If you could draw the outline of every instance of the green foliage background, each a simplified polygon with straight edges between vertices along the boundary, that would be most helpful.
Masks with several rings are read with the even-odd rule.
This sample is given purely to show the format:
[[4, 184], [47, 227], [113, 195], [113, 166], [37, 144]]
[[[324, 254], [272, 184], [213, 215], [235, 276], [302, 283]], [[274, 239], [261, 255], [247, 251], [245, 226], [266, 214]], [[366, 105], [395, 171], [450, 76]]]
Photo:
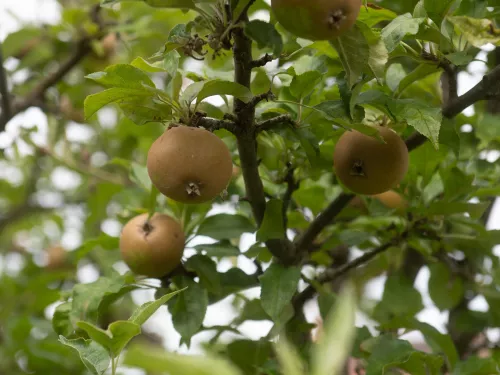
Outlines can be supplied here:
[[[61, 21], [53, 25], [25, 25], [2, 41], [3, 60], [11, 62], [6, 73], [10, 87], [10, 111], [1, 110], [0, 131], [13, 115], [35, 105], [47, 116], [48, 132], [44, 142], [38, 142], [36, 124], [24, 124], [13, 142], [0, 150], [0, 167], [22, 174], [22, 179], [0, 177], [0, 374], [102, 374], [132, 336], [134, 346], [122, 356], [126, 364], [155, 373], [190, 374], [217, 368], [220, 374], [289, 374], [302, 364], [318, 375], [344, 362], [353, 336], [351, 356], [358, 359], [368, 375], [395, 373], [397, 368], [412, 374], [500, 374], [499, 342], [489, 342], [486, 331], [500, 327], [500, 272], [494, 246], [500, 242], [500, 231], [485, 228], [499, 189], [500, 116], [500, 28], [499, 0], [463, 0], [379, 1], [364, 5], [354, 29], [331, 42], [299, 40], [276, 23], [266, 1], [231, 0], [232, 18], [227, 18], [216, 0], [155, 0], [133, 1], [105, 0], [97, 13], [97, 1], [60, 0]], [[156, 195], [145, 169], [147, 150], [171, 120], [212, 129], [231, 149], [236, 172], [225, 196], [211, 204], [186, 206]], [[397, 190], [409, 202], [405, 211], [391, 210], [372, 197], [361, 197], [366, 208], [348, 204], [354, 197], [338, 182], [332, 169], [332, 156], [336, 141], [347, 128], [373, 135], [370, 124], [388, 123], [406, 140], [411, 151], [409, 172]], [[181, 270], [157, 283], [119, 271], [118, 238], [102, 232], [103, 224], [113, 219], [122, 225], [135, 215], [153, 210], [169, 213], [183, 224], [189, 240], [201, 235], [212, 239], [190, 247]], [[204, 349], [219, 356], [187, 360], [164, 352], [160, 341], [140, 332], [131, 290], [154, 287], [156, 299], [186, 287], [166, 303], [182, 345], [189, 345], [193, 336], [206, 330], [215, 333]], [[359, 309], [375, 323], [377, 331], [353, 326], [353, 293], [342, 298], [350, 308], [333, 315], [329, 339], [320, 349], [310, 342], [310, 328], [303, 315], [303, 303], [317, 295], [321, 315], [325, 319], [348, 278], [353, 285]], [[446, 334], [415, 318], [425, 305], [413, 282], [423, 267], [430, 269], [429, 295], [436, 307], [449, 315]], [[486, 51], [485, 78], [467, 94], [457, 97], [457, 75], [467, 71], [482, 50]], [[82, 244], [68, 252], [63, 267], [47, 267], [48, 250], [59, 243], [64, 233], [78, 231]], [[239, 315], [224, 326], [203, 326], [207, 307], [228, 297]], [[273, 321], [271, 333], [257, 342], [241, 336], [238, 327], [246, 321]], [[249, 45], [255, 63], [239, 68], [251, 73], [250, 84], [234, 79], [235, 61], [249, 61], [237, 46]], [[381, 300], [367, 300], [365, 285], [382, 274], [387, 276]], [[79, 176], [74, 187], [62, 189], [54, 176], [60, 171], [71, 170]], [[430, 350], [417, 350], [400, 335], [419, 330]], [[81, 285], [76, 271], [90, 265], [99, 271], [98, 281]], [[93, 135], [86, 141], [74, 141], [75, 120]], [[480, 295], [488, 303], [488, 311], [471, 311], [469, 302]], [[253, 275], [238, 268], [237, 257], [245, 257], [256, 265]], [[242, 234], [255, 233], [257, 242], [242, 253]], [[261, 286], [261, 299], [248, 300], [243, 291]], [[200, 48], [187, 45], [194, 36], [212, 41]], [[117, 35], [117, 45], [106, 51], [105, 35]], [[341, 353], [335, 365], [322, 361], [335, 351]], [[219, 340], [223, 332], [233, 332], [235, 340], [229, 343]], [[223, 273], [216, 266], [224, 259], [234, 266]], [[286, 335], [289, 340], [274, 348], [272, 340]], [[53, 320], [46, 307], [59, 301]], [[227, 213], [213, 214], [212, 207], [223, 204]], [[462, 111], [474, 104], [473, 115]], [[251, 21], [244, 21], [247, 4]], [[208, 24], [217, 15], [221, 24]], [[362, 260], [352, 260], [361, 251]]]

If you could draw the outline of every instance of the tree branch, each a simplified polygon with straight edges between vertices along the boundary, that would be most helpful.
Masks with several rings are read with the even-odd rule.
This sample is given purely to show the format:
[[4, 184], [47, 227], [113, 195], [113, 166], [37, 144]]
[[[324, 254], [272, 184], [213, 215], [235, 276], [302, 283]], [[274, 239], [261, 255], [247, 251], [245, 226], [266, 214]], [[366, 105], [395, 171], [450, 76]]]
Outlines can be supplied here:
[[269, 90], [266, 92], [253, 97], [247, 104], [247, 106], [255, 108], [259, 103], [265, 100], [268, 101], [271, 99], [275, 98], [275, 97], [271, 90]]
[[467, 92], [454, 100], [451, 100], [443, 109], [443, 116], [449, 118], [453, 118], [471, 105], [479, 101], [488, 99], [500, 93], [500, 87], [499, 83], [500, 79], [500, 65], [497, 66], [484, 76], [480, 82]]
[[299, 253], [309, 248], [321, 231], [332, 222], [335, 218], [347, 205], [355, 196], [354, 194], [341, 193], [335, 200], [331, 202], [329, 206], [316, 217], [311, 223], [305, 232], [298, 236], [294, 243]]
[[225, 129], [234, 134], [238, 133], [239, 129], [236, 123], [232, 121], [215, 119], [209, 117], [201, 116], [191, 123], [193, 124], [191, 125], [200, 126], [208, 130], [213, 131], [221, 129]]
[[271, 129], [282, 124], [288, 124], [294, 127], [298, 126], [297, 125], [290, 115], [286, 114], [284, 115], [280, 115], [264, 121], [260, 122], [256, 124], [256, 128], [258, 132]]
[[[258, 169], [257, 146], [255, 126], [255, 106], [249, 105], [238, 99], [235, 99], [233, 109], [235, 120], [239, 130], [236, 136], [241, 167], [246, 189], [246, 196], [251, 206], [254, 217], [258, 226], [260, 226], [264, 217], [266, 205], [265, 194], [263, 184]], [[235, 28], [232, 33], [234, 39], [233, 50], [233, 54], [235, 73], [234, 81], [250, 89], [252, 66], [252, 41], [246, 36], [241, 28]], [[266, 241], [266, 245], [272, 254], [280, 261], [285, 264], [292, 264], [295, 260], [295, 252], [292, 244], [287, 238]], [[236, 22], [244, 21], [248, 21], [247, 11], [254, 1], [250, 1]]]
[[[10, 93], [8, 87], [7, 79], [5, 70], [3, 65], [4, 65], [3, 55], [2, 48], [2, 44], [0, 41], [0, 94], [2, 98], [2, 116], [6, 116], [7, 118], [11, 118], [11, 112]], [[0, 133], [5, 130], [5, 125], [0, 124]]]
[[266, 53], [264, 56], [256, 60], [253, 60], [251, 63], [252, 68], [255, 68], [264, 66], [275, 59], [274, 57]]
[[[459, 114], [468, 107], [479, 101], [488, 99], [492, 97], [500, 95], [500, 86], [498, 83], [500, 80], [500, 66], [497, 66], [484, 76], [482, 80], [466, 93], [452, 100], [453, 94], [450, 97], [450, 101], [446, 104], [443, 107], [442, 113], [444, 117], [451, 119]], [[407, 146], [410, 151], [420, 146], [426, 142], [427, 138], [419, 133], [415, 132], [406, 141]]]
[[294, 177], [295, 168], [289, 163], [284, 181], [287, 183], [287, 189], [282, 199], [283, 201], [283, 206], [282, 211], [285, 230], [288, 226], [287, 212], [290, 205], [293, 192], [297, 190], [300, 186], [300, 182], [296, 181]]
[[[358, 267], [368, 262], [381, 253], [398, 244], [408, 236], [409, 230], [407, 230], [402, 233], [393, 239], [369, 252], [364, 253], [363, 255], [335, 269], [327, 269], [323, 274], [318, 277], [316, 281], [321, 284], [334, 281], [341, 276]], [[315, 289], [311, 284], [300, 293], [292, 301], [293, 306], [302, 306], [305, 302], [313, 297], [315, 293]]]
[[92, 51], [91, 44], [91, 40], [101, 38], [104, 34], [102, 31], [105, 26], [98, 14], [101, 6], [97, 5], [91, 8], [90, 15], [92, 20], [98, 25], [100, 32], [95, 36], [85, 36], [76, 42], [74, 51], [68, 58], [59, 65], [58, 69], [44, 78], [24, 97], [18, 100], [14, 100], [11, 106], [10, 114], [3, 111], [0, 117], [0, 131], [4, 130], [7, 123], [11, 118], [29, 108], [43, 101], [46, 91], [51, 87], [64, 78], [64, 76], [76, 66], [85, 57]]

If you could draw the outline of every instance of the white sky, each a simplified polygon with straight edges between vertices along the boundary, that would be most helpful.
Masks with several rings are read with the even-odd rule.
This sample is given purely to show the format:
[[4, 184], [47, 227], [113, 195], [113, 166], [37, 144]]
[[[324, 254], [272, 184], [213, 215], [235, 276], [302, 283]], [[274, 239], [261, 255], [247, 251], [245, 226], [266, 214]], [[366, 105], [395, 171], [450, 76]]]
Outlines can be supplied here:
[[[57, 22], [59, 15], [59, 5], [53, 0], [1, 0], [0, 9], [0, 40], [4, 39], [7, 34], [21, 27], [24, 22]], [[45, 137], [47, 125], [45, 117], [41, 111], [35, 108], [31, 108], [26, 112], [15, 117], [8, 124], [6, 134], [0, 134], [0, 148], [6, 147], [19, 133], [19, 128], [23, 126], [31, 127], [35, 123], [40, 129], [37, 140], [42, 142]], [[426, 308], [417, 315], [420, 320], [432, 324], [443, 332], [448, 313], [441, 313], [433, 305], [428, 293], [427, 284], [429, 277], [429, 272], [426, 267], [421, 270], [416, 280], [416, 287], [422, 294]], [[145, 328], [164, 336], [167, 348], [175, 350], [179, 341], [179, 336], [174, 330], [167, 312], [163, 306], [146, 324]], [[230, 304], [231, 299], [227, 299], [217, 304], [209, 307], [204, 324], [208, 326], [213, 325], [226, 324], [235, 314]], [[470, 73], [461, 73], [459, 77], [459, 94], [463, 93], [480, 81], [485, 69], [484, 63], [475, 62], [470, 65]], [[271, 323], [253, 322], [247, 322], [240, 327], [242, 332], [249, 338], [256, 339], [266, 335], [271, 327]], [[77, 223], [71, 233], [63, 234], [62, 242], [69, 248], [76, 248], [82, 242]], [[371, 282], [367, 289], [367, 297], [377, 299], [381, 297], [385, 277], [379, 277]], [[91, 282], [99, 276], [92, 267], [86, 267], [79, 271], [78, 275], [83, 282]], [[53, 178], [55, 183], [63, 184], [75, 174], [61, 167]], [[200, 352], [199, 343], [207, 340], [213, 334], [209, 332], [196, 335], [193, 339], [193, 345], [190, 352]], [[118, 235], [120, 231], [120, 225], [115, 221], [109, 220], [103, 225], [103, 230], [111, 235]], [[500, 229], [500, 208], [497, 204], [489, 224], [489, 229]], [[136, 291], [133, 295], [137, 303], [147, 302], [153, 298], [153, 292]], [[86, 139], [89, 134], [87, 128], [77, 124], [73, 124], [72, 134], [80, 134], [76, 138]], [[309, 321], [314, 321], [318, 313], [317, 305], [313, 301], [307, 305], [307, 316]], [[471, 304], [471, 308], [482, 311], [487, 310], [488, 306], [483, 297], [478, 297]], [[254, 265], [243, 256], [238, 261], [238, 266], [249, 273], [254, 271]], [[252, 235], [246, 235], [242, 242], [242, 247], [247, 248], [254, 239]], [[233, 267], [228, 261], [220, 262], [218, 267], [221, 272]], [[365, 317], [358, 313], [357, 325], [369, 324]], [[248, 291], [248, 296], [258, 297], [260, 293], [259, 287]], [[500, 330], [492, 330], [490, 334], [492, 339], [500, 336]], [[420, 339], [420, 334], [412, 333], [407, 336], [412, 339]], [[207, 243], [210, 239], [197, 239], [198, 243]], [[6, 178], [6, 173], [0, 172], [0, 178]], [[47, 313], [53, 312], [53, 305]], [[181, 351], [186, 352], [185, 346]], [[485, 55], [479, 57], [484, 60]]]

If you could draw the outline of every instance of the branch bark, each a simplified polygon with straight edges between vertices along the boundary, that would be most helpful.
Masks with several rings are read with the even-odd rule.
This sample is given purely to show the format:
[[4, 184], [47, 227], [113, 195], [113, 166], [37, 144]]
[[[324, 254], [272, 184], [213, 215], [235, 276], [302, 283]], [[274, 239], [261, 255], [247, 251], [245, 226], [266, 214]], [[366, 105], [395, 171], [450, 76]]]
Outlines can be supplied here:
[[287, 115], [280, 115], [264, 121], [260, 122], [256, 124], [256, 128], [258, 132], [270, 129], [283, 124], [288, 124], [294, 127], [296, 126], [296, 122], [294, 121], [290, 115], [286, 114]]
[[294, 241], [296, 247], [298, 252], [304, 251], [309, 248], [316, 238], [326, 226], [328, 226], [334, 219], [355, 196], [354, 194], [341, 193], [333, 202], [312, 221], [307, 230]]
[[[235, 98], [233, 109], [235, 120], [238, 127], [238, 132], [236, 135], [241, 167], [246, 189], [246, 200], [250, 203], [254, 217], [258, 226], [260, 226], [263, 220], [266, 206], [265, 193], [263, 185], [258, 168], [257, 146], [255, 120], [255, 105], [249, 105]], [[233, 54], [235, 73], [234, 81], [250, 89], [252, 66], [252, 41], [246, 36], [241, 28], [235, 28], [232, 33], [234, 39]], [[281, 262], [288, 265], [293, 264], [295, 260], [295, 252], [292, 244], [287, 238], [280, 240], [276, 239], [267, 241], [266, 245], [272, 254]], [[239, 17], [238, 22], [243, 21], [248, 22], [247, 10], [254, 1], [250, 1], [244, 12]]]
[[[0, 94], [2, 98], [2, 116], [5, 114], [6, 117], [11, 117], [11, 112], [10, 93], [8, 87], [7, 78], [6, 73], [4, 67], [4, 62], [2, 48], [2, 44], [0, 41]], [[6, 125], [0, 125], [0, 132], [4, 131]]]
[[[500, 95], [500, 86], [498, 83], [500, 80], [500, 66], [497, 66], [484, 76], [483, 79], [466, 93], [453, 99], [453, 94], [449, 96], [451, 100], [446, 104], [443, 107], [442, 113], [444, 117], [451, 119], [460, 114], [463, 110], [479, 101], [493, 98]], [[419, 133], [415, 132], [406, 140], [407, 146], [410, 151], [424, 144], [427, 140], [427, 138]]]
[[[350, 271], [368, 262], [380, 254], [392, 247], [398, 244], [408, 236], [409, 231], [407, 230], [398, 236], [369, 252], [364, 253], [363, 255], [343, 265], [336, 269], [329, 269], [319, 276], [316, 281], [321, 284], [334, 281], [341, 276], [345, 275]], [[292, 301], [293, 306], [303, 306], [305, 302], [313, 297], [317, 291], [315, 289], [311, 284], [300, 293]]]
[[[25, 96], [21, 99], [15, 100], [11, 103], [7, 112], [4, 110], [0, 116], [0, 132], [4, 130], [7, 123], [11, 118], [32, 106], [39, 106], [44, 100], [45, 93], [48, 89], [56, 84], [82, 60], [92, 51], [91, 44], [92, 40], [101, 38], [104, 34], [105, 23], [99, 18], [100, 5], [94, 5], [90, 11], [90, 18], [99, 26], [99, 31], [96, 35], [92, 36], [85, 35], [75, 43], [75, 48], [72, 54], [60, 64], [57, 70], [41, 79], [39, 83]], [[0, 75], [3, 70], [1, 69]]]

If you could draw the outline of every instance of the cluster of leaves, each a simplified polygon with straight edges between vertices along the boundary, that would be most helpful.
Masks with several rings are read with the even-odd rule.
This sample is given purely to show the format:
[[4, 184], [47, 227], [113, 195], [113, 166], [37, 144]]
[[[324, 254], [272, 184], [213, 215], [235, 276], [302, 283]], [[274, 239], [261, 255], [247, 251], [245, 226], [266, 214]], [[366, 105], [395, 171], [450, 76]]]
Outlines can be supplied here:
[[[444, 70], [465, 71], [477, 58], [485, 44], [500, 45], [499, 19], [500, 3], [495, 0], [461, 0], [381, 1], [363, 7], [354, 29], [332, 42], [301, 41], [276, 24], [266, 1], [231, 0], [232, 17], [227, 17], [221, 2], [186, 0], [103, 1], [102, 18], [108, 22], [108, 31], [119, 36], [119, 46], [112, 56], [103, 56], [98, 27], [87, 10], [95, 1], [70, 2], [62, 0], [62, 22], [41, 28], [28, 26], [8, 36], [1, 47], [4, 57], [19, 61], [9, 73], [28, 72], [15, 84], [11, 94], [21, 98], [35, 88], [40, 75], [50, 75], [54, 61], [64, 61], [83, 32], [94, 37], [90, 54], [37, 103], [47, 115], [49, 132], [45, 144], [35, 142], [36, 129], [27, 130], [5, 150], [0, 164], [21, 172], [22, 180], [0, 178], [0, 211], [0, 249], [6, 249], [5, 265], [21, 260], [20, 270], [0, 274], [0, 296], [7, 307], [0, 312], [0, 355], [12, 359], [0, 363], [0, 371], [15, 375], [25, 370], [63, 374], [84, 374], [84, 366], [58, 339], [77, 350], [87, 369], [99, 375], [116, 364], [120, 352], [154, 310], [166, 302], [175, 328], [187, 346], [198, 332], [216, 331], [207, 348], [230, 360], [232, 364], [211, 357], [195, 359], [176, 356], [140, 343], [126, 355], [124, 363], [151, 371], [204, 374], [207, 370], [227, 375], [263, 373], [303, 374], [310, 361], [311, 374], [318, 375], [342, 362], [349, 349], [347, 342], [352, 316], [353, 302], [344, 302], [338, 319], [326, 319], [326, 340], [310, 357], [307, 350], [282, 342], [274, 353], [271, 339], [284, 331], [308, 334], [311, 326], [298, 317], [295, 304], [301, 277], [316, 287], [322, 318], [326, 318], [336, 297], [335, 285], [321, 285], [315, 277], [341, 263], [338, 249], [355, 249], [367, 252], [389, 242], [419, 219], [422, 225], [360, 269], [351, 271], [352, 279], [360, 292], [372, 278], [388, 273], [381, 300], [357, 306], [376, 323], [377, 335], [365, 327], [356, 329], [352, 356], [361, 360], [368, 374], [389, 373], [394, 367], [415, 374], [440, 374], [443, 368], [454, 374], [497, 374], [499, 350], [490, 349], [490, 358], [469, 357], [463, 339], [500, 326], [499, 262], [492, 249], [500, 240], [498, 231], [485, 229], [493, 198], [499, 194], [500, 167], [484, 156], [500, 148], [500, 122], [484, 102], [476, 103], [474, 115], [448, 116], [440, 82]], [[227, 126], [235, 99], [250, 104], [258, 94], [270, 100], [256, 106], [258, 168], [268, 198], [262, 223], [258, 225], [247, 202], [244, 178], [238, 170], [228, 190], [230, 199], [221, 201], [230, 213], [214, 213], [212, 204], [185, 206], [156, 195], [144, 167], [147, 150], [171, 120], [197, 125], [210, 124], [231, 149], [235, 165], [244, 169], [233, 134]], [[369, 124], [388, 123], [406, 138], [416, 131], [431, 141], [411, 152], [410, 171], [398, 190], [409, 203], [405, 214], [388, 209], [370, 197], [363, 198], [369, 214], [347, 206], [309, 246], [304, 264], [288, 267], [273, 262], [266, 241], [300, 236], [343, 190], [334, 177], [331, 159], [336, 140], [346, 128], [373, 134]], [[164, 280], [155, 301], [136, 309], [129, 292], [147, 286], [147, 281], [116, 273], [113, 267], [119, 262], [117, 233], [101, 233], [110, 220], [120, 223], [155, 207], [183, 222], [191, 254], [183, 263], [185, 272]], [[241, 30], [252, 40], [252, 56], [272, 55], [278, 63], [271, 67], [256, 63], [249, 87], [234, 81], [231, 30]], [[429, 294], [436, 308], [450, 313], [449, 335], [414, 318], [425, 306], [413, 284], [417, 273], [424, 264], [430, 269]], [[84, 239], [68, 256], [68, 269], [40, 272], [40, 256], [66, 233], [76, 232]], [[224, 326], [208, 327], [203, 324], [209, 306], [229, 297], [239, 314]], [[243, 336], [238, 328], [246, 321], [273, 321], [273, 327], [268, 336], [254, 342]], [[431, 350], [418, 351], [400, 335], [419, 330]], [[101, 274], [96, 282], [81, 284], [77, 270], [91, 265]], [[59, 170], [74, 171], [77, 187], [60, 187], [55, 180]], [[490, 308], [485, 312], [471, 311], [466, 304], [475, 296], [484, 296]], [[258, 265], [254, 274], [245, 273], [234, 261], [243, 258]], [[247, 251], [241, 251], [244, 233], [255, 233], [256, 241]], [[43, 310], [60, 299], [52, 321], [54, 334]], [[247, 299], [245, 290], [261, 286], [261, 299]], [[225, 346], [219, 340], [226, 331], [237, 335], [237, 339]], [[492, 51], [484, 63], [491, 68], [500, 62]], [[221, 273], [220, 260], [232, 260], [233, 267]], [[253, 17], [261, 11], [270, 14], [270, 23]], [[82, 128], [92, 135], [84, 141], [75, 138]], [[70, 99], [71, 112], [63, 109], [64, 97]], [[39, 38], [29, 51], [21, 51], [34, 38]], [[22, 150], [28, 144], [34, 155], [23, 156]], [[249, 4], [250, 22], [241, 17]], [[203, 64], [195, 65], [191, 57], [204, 58]], [[85, 124], [71, 122], [85, 114]], [[202, 236], [204, 243], [192, 245], [191, 241]], [[417, 254], [417, 261], [408, 261], [408, 254]], [[169, 292], [188, 288], [175, 297]], [[291, 121], [274, 121], [284, 116]]]

